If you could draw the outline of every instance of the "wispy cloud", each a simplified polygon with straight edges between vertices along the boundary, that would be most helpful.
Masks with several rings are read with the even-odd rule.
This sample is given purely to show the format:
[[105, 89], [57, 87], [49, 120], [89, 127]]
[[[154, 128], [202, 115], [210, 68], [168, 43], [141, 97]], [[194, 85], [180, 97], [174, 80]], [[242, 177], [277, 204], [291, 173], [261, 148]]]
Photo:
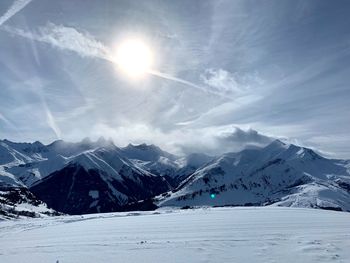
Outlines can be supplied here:
[[[3, 123], [10, 128], [11, 133], [18, 137], [22, 137], [23, 135], [19, 130], [17, 126], [11, 121], [0, 112], [0, 124]], [[0, 135], [3, 136], [3, 134]], [[1, 124], [0, 127], [2, 126]]]
[[212, 69], [206, 69], [204, 73], [200, 75], [201, 80], [207, 85], [211, 87], [215, 90], [225, 93], [240, 92], [241, 90], [240, 86], [233, 74], [225, 70], [221, 69], [214, 69], [210, 68]]
[[252, 85], [259, 86], [263, 84], [264, 82], [257, 73], [258, 72], [253, 72], [249, 74], [239, 73], [241, 74], [230, 72], [221, 68], [216, 69], [212, 68], [207, 68], [201, 75], [200, 73], [200, 78], [203, 83], [208, 86], [214, 91], [223, 94], [230, 94], [241, 95], [250, 91]]
[[58, 140], [59, 139], [62, 137], [61, 131], [56, 123], [55, 119], [46, 104], [45, 107], [45, 114], [46, 112], [47, 123], [51, 129], [52, 129], [55, 134]]
[[221, 125], [226, 124], [232, 122], [232, 118], [229, 116], [236, 115], [236, 111], [241, 111], [248, 108], [251, 105], [260, 101], [263, 97], [258, 94], [252, 95], [242, 96], [233, 101], [225, 102], [210, 108], [206, 111], [200, 114], [191, 120], [190, 121], [180, 122], [176, 125], [183, 126], [203, 126], [216, 124], [217, 125]]
[[[119, 132], [115, 137], [125, 136], [125, 142], [138, 138], [160, 145], [167, 145], [169, 139], [195, 146], [205, 141], [214, 142], [200, 130], [216, 132], [215, 126], [233, 125], [245, 128], [252, 127], [272, 137], [279, 136], [294, 138], [324, 150], [350, 157], [347, 132], [350, 128], [349, 113], [349, 63], [348, 4], [337, 5], [315, 1], [289, 3], [276, 0], [267, 3], [239, 1], [198, 1], [194, 4], [183, 4], [176, 1], [144, 1], [141, 5], [128, 1], [109, 1], [101, 6], [100, 1], [63, 0], [58, 4], [46, 4], [42, 1], [7, 0], [1, 2], [0, 49], [10, 52], [0, 52], [0, 112], [24, 134], [21, 138], [28, 138], [30, 132], [33, 139], [50, 140], [61, 135], [65, 139], [74, 139], [68, 135], [76, 129], [77, 139], [88, 136], [95, 123], [102, 123]], [[104, 60], [113, 60], [110, 56], [113, 47], [108, 44], [137, 33], [152, 46], [156, 66], [150, 74], [157, 75], [135, 83], [119, 77], [115, 67]], [[36, 77], [45, 81], [38, 93], [43, 92], [50, 112], [46, 112], [41, 100], [24, 85], [24, 80]], [[0, 118], [0, 128], [2, 136], [14, 138], [14, 130]], [[19, 20], [10, 17], [24, 7], [16, 16], [27, 15]], [[112, 11], [106, 17], [106, 5]], [[82, 68], [81, 57], [87, 58]], [[318, 31], [320, 24], [328, 25]], [[176, 17], [170, 12], [176, 9]], [[124, 118], [131, 123], [123, 124]], [[136, 126], [141, 121], [145, 126]]]
[[15, 0], [8, 10], [0, 17], [0, 26], [2, 25], [13, 16], [20, 11], [33, 0]]
[[50, 22], [46, 26], [40, 27], [37, 31], [29, 32], [25, 31], [21, 29], [8, 26], [3, 27], [7, 32], [26, 38], [37, 41], [46, 43], [56, 48], [63, 50], [67, 50], [75, 52], [79, 55], [83, 57], [94, 57], [103, 59], [110, 60], [110, 52], [108, 48], [102, 43], [97, 40], [87, 32], [81, 32], [76, 29], [72, 27], [68, 27], [61, 25], [56, 25]]
[[[2, 29], [8, 32], [28, 39], [46, 43], [58, 49], [72, 51], [83, 57], [91, 57], [100, 58], [108, 61], [114, 63], [116, 62], [111, 50], [101, 42], [97, 40], [87, 32], [81, 32], [74, 28], [61, 25], [56, 25], [52, 23], [48, 23], [45, 27], [41, 27], [36, 31], [30, 32], [17, 28], [9, 26], [6, 26]], [[228, 98], [228, 95], [224, 93], [222, 89], [212, 89], [204, 85], [198, 85], [192, 82], [155, 70], [149, 70], [148, 73], [152, 75], [186, 85], [186, 86], [191, 87], [206, 93]]]
[[4, 122], [5, 124], [12, 127], [13, 125], [4, 115], [0, 113], [0, 121]]
[[195, 84], [195, 83], [176, 77], [172, 76], [172, 75], [155, 70], [150, 70], [148, 73], [152, 75], [156, 76], [169, 80], [180, 83], [185, 85], [199, 90], [208, 94], [212, 94], [223, 98], [227, 98], [231, 99], [228, 94], [224, 94], [226, 93], [222, 91], [224, 90], [218, 90], [220, 89], [215, 90], [208, 88], [208, 86], [203, 85], [203, 86]]

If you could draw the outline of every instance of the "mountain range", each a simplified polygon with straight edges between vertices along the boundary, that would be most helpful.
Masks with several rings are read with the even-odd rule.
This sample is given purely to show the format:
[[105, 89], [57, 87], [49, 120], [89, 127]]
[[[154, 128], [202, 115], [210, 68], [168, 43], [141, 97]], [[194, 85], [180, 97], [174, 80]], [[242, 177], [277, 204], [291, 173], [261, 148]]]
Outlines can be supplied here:
[[350, 160], [328, 159], [307, 148], [289, 144], [276, 140], [264, 147], [257, 147], [229, 153], [218, 156], [210, 156], [200, 153], [195, 153], [184, 156], [178, 156], [167, 152], [154, 145], [140, 144], [119, 148], [110, 140], [100, 139], [94, 142], [88, 139], [75, 143], [59, 140], [47, 145], [38, 142], [30, 143], [18, 143], [0, 139], [0, 212], [4, 217], [50, 215], [63, 213], [70, 214], [79, 214], [135, 210], [148, 210], [163, 206], [185, 207], [200, 206], [257, 206], [268, 205], [318, 208], [342, 211], [350, 211]]

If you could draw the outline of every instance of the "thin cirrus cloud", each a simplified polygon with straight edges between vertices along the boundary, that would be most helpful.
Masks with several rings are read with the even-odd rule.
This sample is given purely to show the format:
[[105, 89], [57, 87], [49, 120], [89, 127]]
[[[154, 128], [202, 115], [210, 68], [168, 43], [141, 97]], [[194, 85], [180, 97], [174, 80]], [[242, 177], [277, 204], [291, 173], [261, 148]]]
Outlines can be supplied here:
[[[186, 152], [203, 149], [213, 153], [216, 144], [220, 149], [224, 143], [214, 134], [222, 134], [224, 127], [226, 132], [237, 133], [233, 126], [243, 127], [246, 132], [251, 127], [270, 137], [286, 137], [344, 158], [349, 158], [349, 105], [350, 59], [348, 28], [350, 3], [340, 0], [336, 4], [325, 1], [277, 1], [219, 1], [195, 0], [161, 1], [151, 0], [140, 3], [125, 0], [109, 1], [62, 0], [53, 2], [41, 1], [13, 1], [12, 8], [1, 2], [0, 7], [5, 15], [0, 17], [1, 50], [9, 50], [0, 54], [0, 113], [26, 134], [24, 138], [40, 139], [47, 142], [59, 136], [68, 140], [78, 140], [82, 137], [109, 134], [120, 144], [144, 141]], [[149, 76], [136, 84], [123, 78], [109, 62], [112, 44], [130, 34], [145, 36], [155, 52], [156, 66]], [[43, 80], [41, 89], [31, 94], [23, 82], [35, 78]], [[1, 119], [5, 126], [3, 136], [12, 138], [11, 128]], [[230, 136], [231, 141], [243, 140], [238, 136]], [[52, 136], [45, 136], [48, 129]], [[233, 150], [237, 144], [230, 143]], [[22, 8], [29, 3], [31, 8]], [[41, 138], [36, 138], [34, 134], [40, 134]]]
[[80, 32], [74, 28], [60, 25], [56, 25], [49, 22], [47, 25], [38, 29], [38, 32], [27, 32], [21, 29], [8, 26], [4, 26], [4, 30], [12, 34], [16, 35], [33, 40], [49, 44], [52, 46], [62, 50], [66, 50], [75, 52], [83, 57], [92, 57], [104, 59], [108, 60], [110, 56], [109, 51], [102, 43], [98, 41], [92, 36], [87, 33]]
[[[84, 57], [100, 58], [113, 63], [115, 62], [113, 56], [112, 51], [102, 43], [94, 38], [93, 36], [86, 32], [83, 33], [72, 27], [68, 27], [61, 25], [56, 25], [50, 22], [46, 26], [38, 28], [38, 32], [27, 32], [21, 29], [8, 26], [4, 26], [3, 29], [9, 33], [23, 37], [28, 39], [45, 43], [62, 50], [66, 50], [75, 52], [81, 56]], [[173, 76], [170, 74], [159, 71], [159, 70], [152, 69], [148, 71], [148, 73], [155, 76], [182, 84], [192, 88], [194, 88], [206, 93], [212, 94], [223, 98], [228, 97], [227, 92], [220, 87], [220, 89], [211, 89], [206, 86], [208, 85], [199, 85], [181, 78]], [[212, 84], [204, 81], [204, 84]]]
[[31, 2], [33, 1], [31, 0], [15, 0], [8, 10], [0, 17], [0, 26], [2, 25], [13, 16], [20, 11], [27, 5]]
[[240, 86], [233, 74], [225, 70], [221, 69], [215, 69], [211, 68], [206, 70], [205, 71], [204, 73], [200, 75], [201, 80], [206, 84], [216, 90], [221, 91], [225, 93], [240, 92], [241, 90]]
[[13, 123], [12, 125], [11, 121], [8, 120], [4, 115], [0, 113], [0, 120], [2, 121], [7, 125], [13, 127]]

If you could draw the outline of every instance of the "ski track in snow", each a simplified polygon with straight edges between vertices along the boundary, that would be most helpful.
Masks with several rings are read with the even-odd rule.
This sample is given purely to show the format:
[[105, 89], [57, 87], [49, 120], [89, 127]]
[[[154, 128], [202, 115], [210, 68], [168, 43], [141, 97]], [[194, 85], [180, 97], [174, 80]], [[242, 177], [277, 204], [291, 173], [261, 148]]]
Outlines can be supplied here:
[[115, 213], [78, 216], [64, 216], [60, 217], [9, 221], [0, 221], [0, 262], [13, 263], [24, 262], [28, 263], [47, 262], [71, 263], [80, 262], [92, 263], [99, 262], [165, 262], [169, 263], [176, 262], [291, 262], [350, 262], [350, 213], [309, 209], [268, 207], [252, 208], [211, 208], [191, 210], [163, 210], [148, 212]]

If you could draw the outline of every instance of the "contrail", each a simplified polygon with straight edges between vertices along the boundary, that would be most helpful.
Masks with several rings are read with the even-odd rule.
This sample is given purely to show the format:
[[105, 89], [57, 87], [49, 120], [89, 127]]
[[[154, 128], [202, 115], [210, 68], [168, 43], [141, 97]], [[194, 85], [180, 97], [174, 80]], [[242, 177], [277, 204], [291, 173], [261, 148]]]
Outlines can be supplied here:
[[[93, 57], [103, 59], [112, 63], [115, 64], [116, 62], [112, 55], [112, 51], [102, 43], [89, 34], [80, 32], [76, 29], [72, 27], [68, 27], [60, 25], [56, 25], [52, 23], [48, 23], [45, 27], [40, 27], [38, 32], [29, 32], [16, 28], [4, 25], [3, 30], [16, 35], [33, 40], [46, 43], [54, 47], [64, 50], [69, 50], [74, 52], [83, 57]], [[199, 90], [203, 92], [215, 95], [224, 98], [233, 99], [223, 93], [207, 88], [208, 87], [198, 85], [194, 83], [156, 70], [150, 69], [147, 73], [158, 77], [176, 82]]]
[[154, 70], [148, 70], [147, 73], [156, 76], [169, 80], [173, 81], [189, 86], [197, 89], [202, 91], [206, 93], [210, 93], [224, 98], [228, 98], [230, 97], [226, 96], [223, 94], [222, 93], [211, 90], [208, 89], [204, 87], [180, 78], [175, 77], [166, 73], [164, 73]]
[[14, 127], [14, 126], [5, 116], [0, 113], [0, 121], [2, 121], [9, 126]]
[[204, 88], [191, 82], [184, 80], [180, 78], [175, 77], [166, 73], [164, 73], [154, 70], [149, 70], [146, 72], [152, 75], [160, 77], [166, 79], [181, 83], [185, 85], [193, 87], [197, 89], [199, 89], [205, 92], [207, 92], [208, 91]]
[[62, 134], [60, 129], [56, 122], [56, 121], [50, 109], [47, 104], [45, 97], [44, 97], [42, 92], [37, 92], [37, 94], [39, 97], [42, 103], [43, 108], [46, 116], [46, 121], [47, 125], [51, 128], [55, 135], [57, 139], [61, 139], [61, 136]]
[[0, 112], [0, 123], [3, 122], [15, 132], [18, 137], [22, 137], [22, 133], [18, 131], [18, 128], [8, 119], [2, 114]]
[[33, 0], [15, 0], [8, 10], [5, 13], [5, 14], [0, 17], [0, 26], [6, 22], [8, 20], [14, 15], [21, 10]]
[[51, 112], [47, 106], [46, 106], [45, 110], [47, 121], [48, 126], [52, 129], [55, 134], [58, 140], [59, 139], [61, 138], [61, 131], [56, 123], [56, 122]]

